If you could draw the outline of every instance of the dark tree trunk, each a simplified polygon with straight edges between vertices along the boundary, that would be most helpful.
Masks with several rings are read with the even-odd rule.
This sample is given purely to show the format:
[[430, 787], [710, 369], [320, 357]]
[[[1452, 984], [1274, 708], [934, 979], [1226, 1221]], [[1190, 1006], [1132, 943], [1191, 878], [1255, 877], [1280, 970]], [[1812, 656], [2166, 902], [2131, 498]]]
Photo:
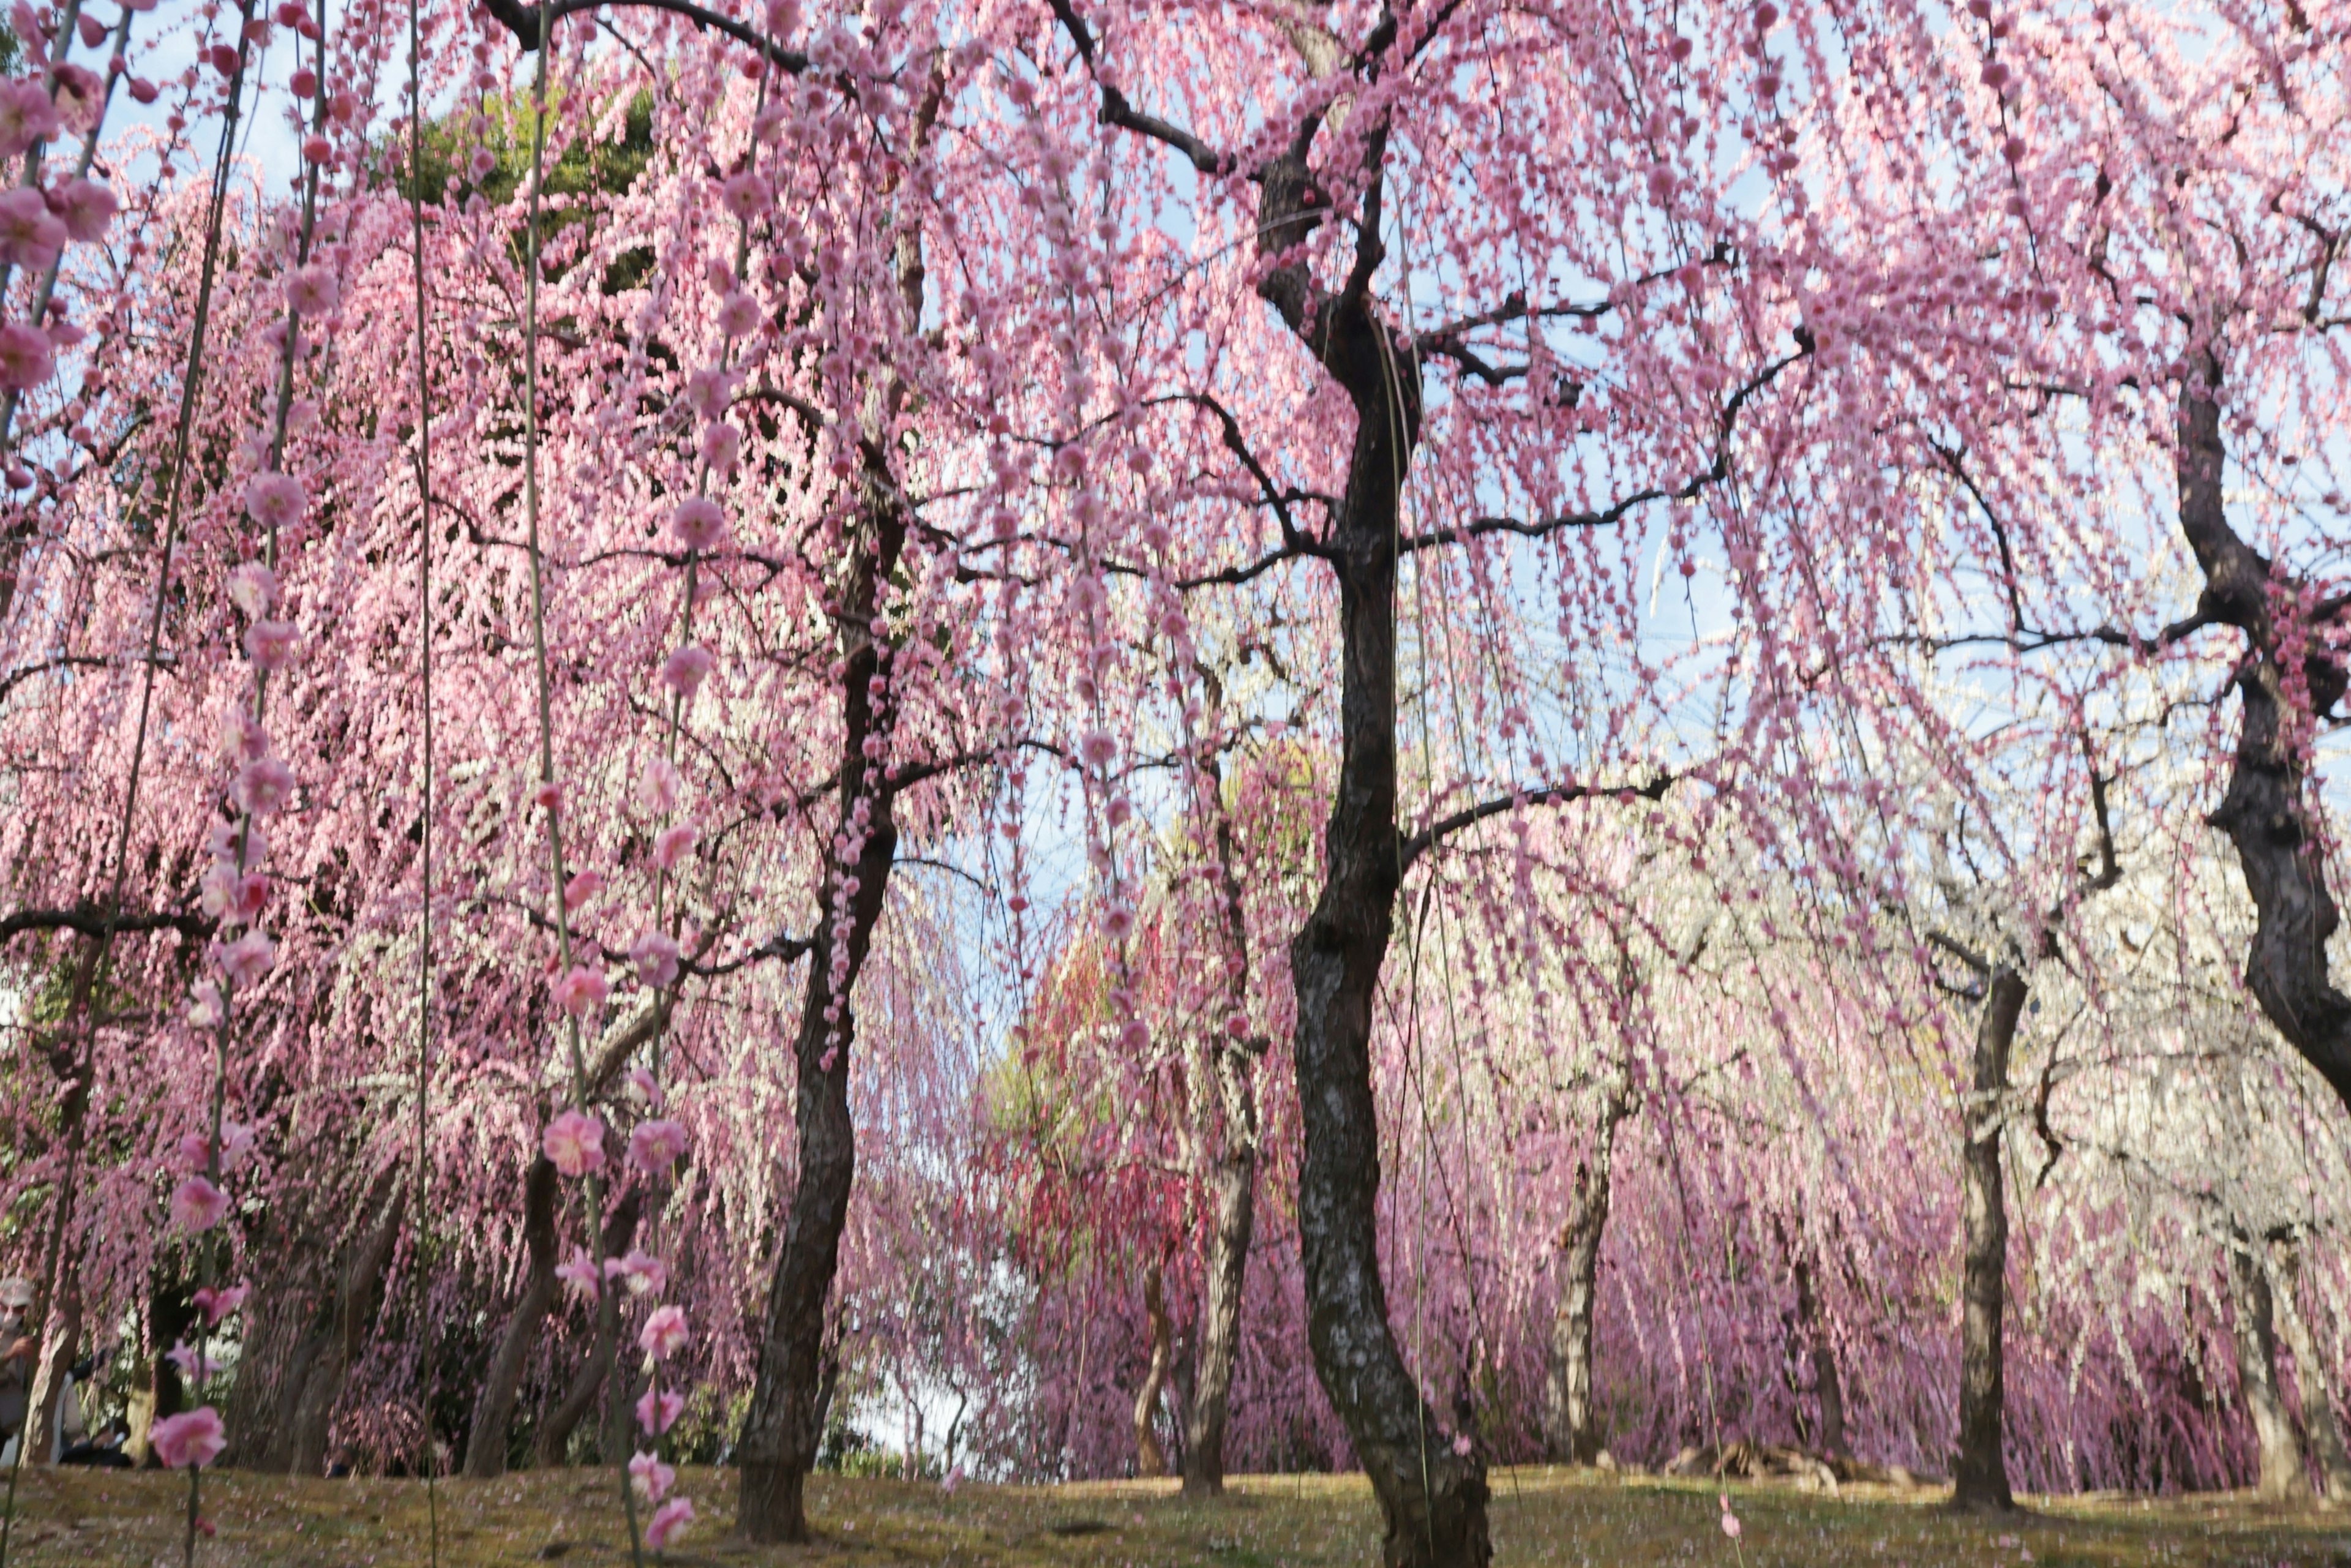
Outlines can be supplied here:
[[534, 1159], [526, 1176], [524, 1239], [528, 1257], [522, 1288], [507, 1322], [475, 1400], [462, 1471], [469, 1479], [488, 1479], [503, 1475], [507, 1468], [511, 1423], [528, 1362], [557, 1295], [559, 1172], [542, 1154]]
[[395, 1182], [396, 1166], [385, 1176], [393, 1186], [388, 1197], [378, 1188], [369, 1211], [381, 1206], [381, 1218], [358, 1238], [337, 1289], [333, 1322], [302, 1383], [288, 1441], [287, 1474], [315, 1477], [325, 1473], [332, 1416], [347, 1384], [350, 1371], [363, 1349], [380, 1308], [383, 1275], [394, 1252], [409, 1195], [406, 1185]]
[[1173, 1354], [1173, 1327], [1165, 1301], [1162, 1270], [1156, 1262], [1149, 1267], [1144, 1277], [1144, 1300], [1151, 1353], [1144, 1380], [1137, 1391], [1131, 1416], [1137, 1454], [1137, 1476], [1144, 1479], [1156, 1479], [1168, 1474], [1168, 1459], [1157, 1431], [1157, 1414], [1166, 1386]]
[[[172, 1347], [186, 1339], [198, 1318], [192, 1298], [193, 1287], [182, 1281], [151, 1290], [149, 1325], [150, 1385], [152, 1400], [152, 1421], [158, 1421], [188, 1408], [185, 1385], [176, 1366], [167, 1357]], [[161, 1466], [151, 1448], [146, 1462], [149, 1467]]]
[[2298, 1305], [2299, 1243], [2290, 1236], [2271, 1240], [2266, 1257], [2276, 1325], [2294, 1360], [2297, 1385], [2301, 1395], [2302, 1418], [2313, 1457], [2317, 1460], [2325, 1500], [2337, 1505], [2351, 1500], [2351, 1463], [2335, 1399], [2335, 1379]]
[[1800, 1252], [1792, 1267], [1797, 1295], [1796, 1320], [1813, 1371], [1819, 1421], [1816, 1440], [1818, 1452], [1829, 1458], [1848, 1457], [1843, 1406], [1841, 1379], [1832, 1336], [1820, 1312], [1809, 1260]]
[[2194, 621], [2165, 631], [2166, 641], [2200, 623], [2220, 623], [2241, 629], [2251, 645], [2235, 678], [2244, 706], [2229, 788], [2210, 821], [2230, 836], [2258, 917], [2245, 967], [2247, 984], [2273, 1025], [2351, 1107], [2351, 998], [2332, 986], [2325, 948], [2340, 917], [2325, 883], [2325, 835], [2314, 830], [2290, 674], [2306, 684], [2309, 715], [2325, 715], [2345, 694], [2346, 677], [2322, 637], [2313, 633], [2299, 673], [2282, 664], [2283, 628], [2273, 614], [2273, 587], [2289, 602], [2301, 581], [2273, 576], [2271, 562], [2241, 539], [2227, 519], [2224, 486], [2226, 451], [2220, 399], [2221, 371], [2217, 349], [2199, 353], [2183, 383], [2178, 418], [2177, 462], [2181, 528], [2207, 580]]
[[2014, 1506], [2004, 1460], [2004, 1319], [2007, 1225], [2001, 1158], [2003, 1114], [2011, 1047], [2028, 988], [2016, 970], [2002, 965], [1992, 971], [1976, 1036], [1971, 1094], [1965, 1114], [1966, 1146], [1962, 1168], [1964, 1256], [1961, 1387], [1952, 1506], [1967, 1510], [2008, 1510]]
[[[824, 1352], [827, 1313], [855, 1170], [854, 1130], [848, 1102], [849, 1067], [856, 1024], [852, 997], [882, 911], [897, 841], [893, 813], [894, 785], [872, 769], [865, 750], [868, 737], [886, 737], [891, 718], [877, 706], [872, 684], [889, 666], [869, 631], [883, 586], [896, 570], [907, 527], [879, 434], [865, 443], [860, 486], [861, 536], [849, 541], [855, 553], [834, 619], [841, 635], [844, 669], [838, 829], [849, 832], [859, 800], [869, 801], [871, 814], [853, 869], [855, 890], [841, 909], [840, 862], [829, 858], [821, 886], [795, 1050], [797, 1071], [798, 1184], [771, 1285], [753, 1398], [740, 1442], [737, 1532], [755, 1542], [806, 1542], [804, 1480], [819, 1452], [830, 1391]], [[901, 291], [917, 313], [923, 287], [919, 250], [907, 239], [900, 247]], [[847, 962], [837, 988], [829, 972], [837, 953]]]
[[1603, 1115], [1591, 1160], [1578, 1165], [1567, 1216], [1558, 1239], [1560, 1281], [1552, 1330], [1542, 1408], [1542, 1425], [1547, 1453], [1556, 1461], [1580, 1465], [1593, 1463], [1601, 1448], [1593, 1403], [1593, 1327], [1598, 1258], [1611, 1204], [1614, 1135], [1624, 1113], [1621, 1101], [1612, 1099]]
[[2253, 1249], [2261, 1244], [2240, 1231], [2233, 1233], [2226, 1250], [2232, 1301], [2241, 1396], [2255, 1434], [2258, 1457], [2257, 1496], [2266, 1502], [2304, 1501], [2312, 1496], [2302, 1447], [2282, 1395], [2277, 1376], [2274, 1308], [2267, 1273]]
[[[475, 1479], [494, 1479], [507, 1470], [514, 1414], [522, 1380], [558, 1294], [559, 1179], [553, 1165], [542, 1155], [535, 1155], [524, 1178], [524, 1239], [527, 1257], [522, 1288], [502, 1332], [475, 1405], [462, 1473]], [[588, 1075], [590, 1101], [606, 1095], [633, 1053], [666, 1028], [675, 993], [665, 992], [611, 1030], [600, 1044]]]
[[[542, 1416], [535, 1443], [536, 1462], [544, 1469], [564, 1465], [570, 1437], [594, 1405], [602, 1387], [607, 1361], [619, 1364], [620, 1357], [604, 1354], [604, 1346], [615, 1343], [625, 1287], [617, 1281], [605, 1281], [594, 1315], [595, 1329], [581, 1365], [562, 1399]], [[632, 1186], [616, 1205], [603, 1229], [602, 1255], [608, 1259], [622, 1256], [631, 1249], [642, 1211], [644, 1188]], [[630, 1430], [623, 1423], [617, 1441], [626, 1444]], [[605, 1439], [608, 1448], [615, 1442], [608, 1421]], [[615, 1457], [609, 1452], [601, 1457], [609, 1463]], [[615, 1418], [624, 1420], [628, 1414], [623, 1408]]]
[[1368, 284], [1377, 267], [1383, 131], [1368, 131], [1364, 226], [1352, 277], [1336, 296], [1321, 290], [1297, 250], [1322, 219], [1307, 157], [1317, 120], [1263, 171], [1259, 247], [1269, 259], [1290, 253], [1260, 279], [1259, 290], [1349, 396], [1355, 418], [1345, 490], [1326, 543], [1338, 580], [1342, 652], [1342, 758], [1325, 833], [1326, 875], [1314, 909], [1290, 946], [1296, 1010], [1293, 1052], [1303, 1136], [1299, 1215], [1309, 1334], [1318, 1375], [1381, 1501], [1386, 1526], [1383, 1556], [1391, 1568], [1481, 1567], [1490, 1559], [1485, 1467], [1475, 1452], [1457, 1453], [1403, 1360], [1391, 1330], [1377, 1246], [1379, 1137], [1369, 1058], [1374, 1004], [1405, 859], [1396, 819], [1395, 595], [1400, 486], [1418, 437], [1421, 392], [1411, 345], [1397, 341], [1373, 308]]
[[[1214, 1155], [1208, 1174], [1212, 1214], [1202, 1318], [1199, 1326], [1183, 1460], [1183, 1494], [1195, 1500], [1223, 1493], [1225, 1435], [1238, 1356], [1248, 1257], [1252, 1247], [1255, 1185], [1259, 1160], [1259, 1124], [1249, 1049], [1227, 1038], [1211, 1043], [1207, 1054], [1215, 1085]], [[1227, 998], [1235, 1017], [1246, 1017], [1249, 970], [1247, 931], [1230, 820], [1222, 808], [1220, 774], [1212, 759], [1202, 766], [1217, 807], [1216, 839], [1230, 981]]]

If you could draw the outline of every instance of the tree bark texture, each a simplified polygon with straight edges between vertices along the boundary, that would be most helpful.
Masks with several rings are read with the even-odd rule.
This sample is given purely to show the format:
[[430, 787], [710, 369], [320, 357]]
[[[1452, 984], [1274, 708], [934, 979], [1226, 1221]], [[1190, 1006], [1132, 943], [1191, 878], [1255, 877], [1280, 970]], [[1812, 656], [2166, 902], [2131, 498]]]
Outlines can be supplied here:
[[463, 1474], [471, 1479], [494, 1479], [507, 1469], [511, 1422], [527, 1364], [543, 1324], [557, 1298], [559, 1172], [542, 1154], [535, 1157], [526, 1176], [523, 1235], [527, 1258], [522, 1288], [502, 1332], [476, 1397], [463, 1463]]
[[304, 1378], [295, 1406], [287, 1455], [287, 1474], [313, 1477], [324, 1474], [334, 1411], [379, 1313], [383, 1276], [393, 1254], [409, 1197], [407, 1185], [396, 1181], [396, 1166], [387, 1171], [388, 1196], [378, 1191], [369, 1211], [381, 1210], [380, 1217], [354, 1242], [337, 1288], [331, 1325]]
[[[804, 1481], [820, 1451], [830, 1390], [824, 1352], [827, 1314], [854, 1175], [854, 1130], [848, 1102], [849, 1063], [856, 1020], [851, 998], [882, 911], [895, 853], [894, 788], [866, 758], [867, 739], [886, 737], [892, 716], [876, 700], [874, 677], [889, 673], [884, 653], [870, 633], [881, 591], [896, 569], [908, 527], [887, 462], [880, 406], [869, 410], [859, 501], [861, 522], [837, 614], [844, 659], [838, 831], [852, 833], [862, 801], [869, 812], [853, 867], [829, 859], [821, 886], [795, 1050], [799, 1178], [771, 1284], [752, 1401], [738, 1448], [737, 1532], [754, 1542], [807, 1542]], [[918, 246], [909, 237], [900, 244], [900, 286], [909, 313], [919, 314], [923, 271]], [[855, 880], [844, 897], [843, 870]]]
[[2301, 1396], [2302, 1422], [2313, 1458], [2316, 1460], [2325, 1498], [2334, 1505], [2351, 1501], [2351, 1461], [2335, 1401], [2335, 1381], [2298, 1303], [2300, 1246], [2291, 1236], [2271, 1239], [2265, 1259], [2276, 1326], [2294, 1361], [2296, 1381]]
[[[602, 1387], [606, 1364], [618, 1359], [604, 1353], [617, 1333], [625, 1287], [616, 1281], [606, 1281], [599, 1296], [587, 1353], [565, 1396], [541, 1417], [536, 1437], [535, 1458], [540, 1468], [553, 1468], [564, 1464], [570, 1437], [595, 1403]], [[604, 1226], [601, 1254], [608, 1259], [624, 1255], [632, 1246], [642, 1212], [644, 1188], [632, 1186], [614, 1207]], [[609, 1421], [604, 1439], [609, 1449], [615, 1442]], [[626, 1443], [630, 1430], [622, 1425], [617, 1441]], [[613, 1457], [609, 1451], [601, 1457], [609, 1462]]]
[[2003, 965], [1992, 970], [1975, 1040], [1972, 1090], [1965, 1118], [1966, 1146], [1962, 1167], [1964, 1256], [1961, 1387], [1952, 1506], [1965, 1510], [2007, 1510], [2014, 1506], [2004, 1458], [2004, 1345], [2005, 1271], [2008, 1233], [2001, 1155], [2003, 1115], [2011, 1047], [2028, 988], [2017, 971]]
[[[523, 1282], [475, 1398], [462, 1472], [472, 1479], [496, 1479], [507, 1469], [512, 1422], [521, 1385], [546, 1320], [558, 1300], [559, 1174], [543, 1154], [535, 1154], [525, 1173], [523, 1236], [526, 1258]], [[590, 1068], [588, 1092], [591, 1102], [608, 1094], [632, 1054], [666, 1028], [674, 993], [667, 991], [610, 1030], [601, 1042]]]
[[2274, 1303], [2266, 1270], [2254, 1250], [2262, 1244], [2239, 1231], [2232, 1235], [2227, 1251], [2241, 1398], [2254, 1432], [2258, 1458], [2257, 1497], [2267, 1502], [2306, 1501], [2312, 1495], [2303, 1448], [2282, 1394], [2277, 1375]]
[[42, 1350], [35, 1366], [29, 1391], [23, 1448], [26, 1463], [53, 1464], [57, 1457], [56, 1438], [61, 1399], [81, 1338], [83, 1322], [78, 1275], [69, 1263], [42, 1332]]
[[1296, 1009], [1293, 1051], [1303, 1138], [1298, 1204], [1309, 1335], [1319, 1378], [1371, 1480], [1386, 1521], [1383, 1556], [1389, 1568], [1482, 1568], [1490, 1557], [1485, 1466], [1474, 1451], [1458, 1455], [1404, 1363], [1391, 1329], [1377, 1244], [1379, 1136], [1369, 1057], [1375, 1000], [1404, 865], [1397, 820], [1395, 606], [1400, 486], [1418, 437], [1422, 394], [1412, 352], [1376, 315], [1368, 288], [1380, 258], [1378, 214], [1384, 134], [1368, 132], [1364, 227], [1349, 283], [1335, 296], [1318, 287], [1300, 250], [1324, 211], [1307, 166], [1316, 120], [1309, 120], [1286, 152], [1262, 170], [1259, 254], [1278, 260], [1259, 281], [1259, 290], [1349, 396], [1355, 418], [1346, 484], [1326, 545], [1338, 579], [1342, 647], [1342, 757], [1325, 832], [1326, 873], [1315, 906], [1290, 946]]
[[[1215, 1082], [1213, 1141], [1208, 1182], [1212, 1215], [1206, 1274], [1204, 1311], [1197, 1333], [1196, 1375], [1186, 1428], [1183, 1490], [1187, 1498], [1215, 1497], [1223, 1493], [1225, 1437], [1238, 1350], [1247, 1264], [1252, 1244], [1259, 1137], [1252, 1060], [1238, 1042], [1223, 1038], [1211, 1042], [1207, 1054]], [[1236, 1017], [1246, 1016], [1249, 973], [1246, 924], [1229, 816], [1222, 810], [1220, 774], [1212, 762], [1203, 768], [1211, 789], [1218, 791], [1216, 841], [1230, 977], [1228, 1000]]]
[[[2258, 916], [2245, 969], [2248, 986], [2273, 1025], [2351, 1107], [2351, 999], [2331, 983], [2325, 946], [2340, 920], [2326, 884], [2323, 835], [2314, 831], [2300, 734], [2311, 717], [2329, 712], [2346, 691], [2346, 674], [2314, 635], [2297, 672], [2276, 607], [2293, 602], [2304, 584], [2273, 572], [2273, 563], [2238, 536], [2227, 517], [2223, 483], [2226, 463], [2218, 348], [2199, 354], [2183, 383], [2177, 422], [2177, 465], [2181, 528], [2206, 579], [2194, 622], [2232, 625], [2244, 632], [2250, 645], [2235, 676], [2242, 714], [2229, 787], [2209, 821], [2230, 837]], [[2297, 683], [2307, 687], [2306, 711], [2290, 693]]]
[[1841, 1379], [1833, 1340], [1818, 1307], [1810, 1259], [1800, 1252], [1792, 1266], [1797, 1295], [1796, 1321], [1813, 1372], [1819, 1422], [1816, 1437], [1818, 1451], [1827, 1458], [1849, 1457], [1844, 1427]]
[[1157, 1431], [1158, 1409], [1166, 1388], [1173, 1355], [1173, 1327], [1165, 1304], [1161, 1266], [1154, 1262], [1144, 1275], [1144, 1301], [1150, 1353], [1144, 1377], [1136, 1393], [1131, 1416], [1137, 1455], [1137, 1478], [1156, 1479], [1168, 1474], [1168, 1459]]
[[1552, 1328], [1541, 1416], [1546, 1451], [1554, 1461], [1580, 1465], [1593, 1463], [1601, 1448], [1593, 1400], [1593, 1319], [1597, 1291], [1597, 1264], [1610, 1206], [1614, 1137], [1624, 1113], [1620, 1101], [1612, 1100], [1603, 1115], [1591, 1158], [1578, 1165], [1567, 1216], [1558, 1237], [1559, 1285]]

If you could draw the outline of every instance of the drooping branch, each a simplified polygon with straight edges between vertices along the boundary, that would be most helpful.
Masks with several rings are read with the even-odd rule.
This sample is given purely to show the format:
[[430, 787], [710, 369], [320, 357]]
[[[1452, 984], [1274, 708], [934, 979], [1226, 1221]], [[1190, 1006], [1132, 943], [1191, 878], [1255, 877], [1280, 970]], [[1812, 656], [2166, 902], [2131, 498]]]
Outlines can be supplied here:
[[1642, 799], [1658, 801], [1682, 776], [1661, 770], [1643, 784], [1618, 786], [1569, 785], [1552, 786], [1489, 800], [1444, 817], [1403, 841], [1399, 864], [1407, 871], [1420, 856], [1451, 834], [1488, 819], [1528, 806], [1565, 803], [1586, 799]]
[[1767, 364], [1735, 392], [1719, 417], [1715, 449], [1709, 465], [1675, 486], [1651, 486], [1625, 497], [1597, 511], [1563, 513], [1530, 520], [1503, 517], [1484, 517], [1458, 526], [1407, 537], [1397, 542], [1398, 553], [1409, 553], [1499, 532], [1537, 539], [1558, 532], [1612, 527], [1641, 507], [1658, 501], [1688, 500], [1729, 478], [1730, 472], [1729, 443], [1742, 408], [1752, 396], [1771, 384], [1784, 370], [1813, 352], [1810, 335], [1800, 335], [1798, 350]]
[[[1196, 134], [1160, 118], [1135, 110], [1120, 89], [1098, 83], [1102, 98], [1101, 122], [1132, 131], [1180, 152], [1202, 174], [1216, 175], [1231, 172], [1236, 164], [1228, 155], [1217, 152]], [[1096, 46], [1092, 34], [1070, 0], [1050, 0], [1051, 9], [1071, 37], [1079, 56], [1091, 75], [1096, 68]]]

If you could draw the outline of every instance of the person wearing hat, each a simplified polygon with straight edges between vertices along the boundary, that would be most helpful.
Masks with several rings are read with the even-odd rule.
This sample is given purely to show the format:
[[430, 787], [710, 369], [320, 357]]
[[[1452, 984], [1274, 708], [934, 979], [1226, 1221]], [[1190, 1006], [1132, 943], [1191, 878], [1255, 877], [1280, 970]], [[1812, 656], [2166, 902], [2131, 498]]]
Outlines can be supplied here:
[[13, 1460], [15, 1445], [21, 1437], [29, 1404], [29, 1385], [38, 1353], [37, 1343], [26, 1333], [27, 1317], [36, 1294], [32, 1282], [18, 1276], [0, 1281], [0, 1456]]

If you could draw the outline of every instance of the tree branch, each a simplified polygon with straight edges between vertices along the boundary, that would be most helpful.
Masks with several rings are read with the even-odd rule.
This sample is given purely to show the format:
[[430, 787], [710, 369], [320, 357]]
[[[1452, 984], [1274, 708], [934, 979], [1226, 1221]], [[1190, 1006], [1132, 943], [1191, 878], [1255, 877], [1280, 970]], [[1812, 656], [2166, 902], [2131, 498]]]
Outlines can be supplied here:
[[[1183, 153], [1200, 173], [1213, 175], [1229, 172], [1235, 165], [1230, 156], [1218, 152], [1193, 133], [1165, 120], [1135, 110], [1119, 89], [1099, 84], [1102, 99], [1100, 120], [1160, 142]], [[1069, 35], [1091, 78], [1095, 70], [1095, 41], [1071, 0], [1050, 0], [1051, 9]]]
[[1408, 537], [1398, 542], [1399, 555], [1437, 547], [1488, 534], [1507, 533], [1537, 539], [1562, 530], [1613, 527], [1639, 507], [1659, 500], [1687, 500], [1728, 478], [1729, 474], [1729, 441], [1744, 403], [1791, 365], [1813, 352], [1809, 335], [1801, 338], [1797, 351], [1768, 364], [1731, 395], [1719, 419], [1716, 448], [1710, 466], [1674, 487], [1651, 486], [1624, 497], [1600, 511], [1561, 514], [1531, 521], [1501, 517], [1479, 517], [1459, 527]]
[[209, 938], [217, 928], [215, 920], [200, 913], [181, 911], [116, 913], [110, 915], [98, 904], [85, 902], [66, 909], [26, 909], [0, 917], [0, 944], [22, 933], [69, 930], [95, 939], [119, 934], [173, 930], [197, 940]]
[[686, 0], [544, 0], [539, 6], [524, 6], [516, 0], [482, 0], [485, 10], [511, 32], [525, 53], [538, 49], [542, 28], [574, 15], [609, 5], [632, 5], [665, 11], [685, 17], [704, 29], [722, 33], [739, 41], [792, 75], [805, 74], [810, 63], [805, 54], [784, 47], [747, 25]]
[[1644, 784], [1606, 787], [1584, 785], [1552, 786], [1490, 800], [1444, 817], [1402, 841], [1399, 870], [1407, 872], [1419, 857], [1447, 836], [1484, 820], [1527, 806], [1561, 803], [1596, 798], [1661, 800], [1679, 776], [1660, 770]]

